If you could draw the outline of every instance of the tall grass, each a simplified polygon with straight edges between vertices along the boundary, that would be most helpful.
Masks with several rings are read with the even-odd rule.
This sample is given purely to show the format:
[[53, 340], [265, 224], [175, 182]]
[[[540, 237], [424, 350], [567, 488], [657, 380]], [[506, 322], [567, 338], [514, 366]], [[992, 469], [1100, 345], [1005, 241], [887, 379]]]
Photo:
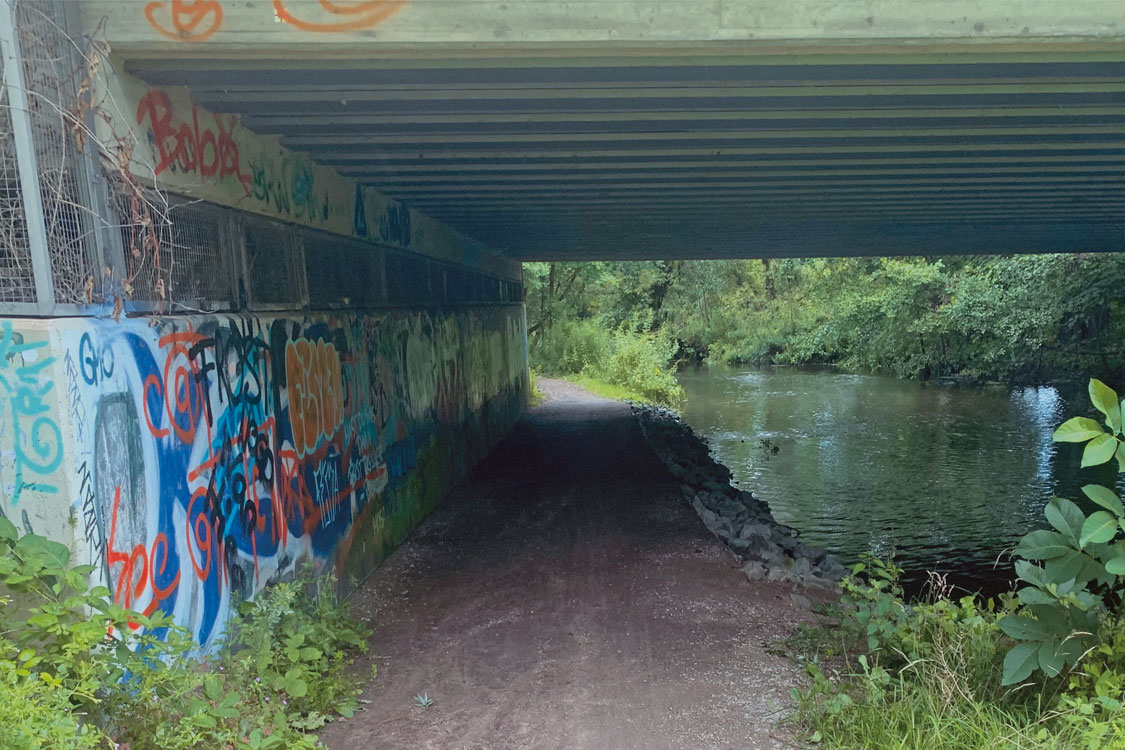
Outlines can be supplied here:
[[932, 603], [906, 604], [892, 579], [879, 587], [880, 571], [875, 570], [876, 587], [851, 579], [844, 582], [844, 596], [817, 627], [804, 629], [786, 643], [808, 670], [808, 683], [792, 691], [796, 709], [792, 718], [819, 747], [847, 750], [1125, 750], [1125, 716], [1119, 704], [1125, 682], [1125, 651], [1116, 646], [1125, 642], [1119, 622], [1105, 622], [1107, 647], [1089, 654], [1075, 671], [1056, 678], [1007, 687], [1002, 685], [1004, 655], [1012, 643], [996, 624], [1012, 603], [938, 597]]

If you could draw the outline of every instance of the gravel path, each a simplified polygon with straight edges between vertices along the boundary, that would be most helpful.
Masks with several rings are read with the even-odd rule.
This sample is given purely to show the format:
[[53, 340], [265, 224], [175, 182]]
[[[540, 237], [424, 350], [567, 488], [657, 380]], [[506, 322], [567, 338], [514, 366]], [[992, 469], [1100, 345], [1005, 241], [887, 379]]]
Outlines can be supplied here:
[[[355, 594], [352, 601], [374, 630], [372, 657], [380, 672], [365, 694], [369, 710], [326, 728], [321, 737], [332, 750], [506, 750], [515, 748], [573, 750], [723, 750], [794, 747], [785, 729], [774, 725], [784, 714], [796, 669], [764, 648], [808, 614], [791, 604], [792, 584], [749, 582], [739, 569], [740, 560], [706, 530], [696, 513], [681, 500], [677, 484], [647, 446], [627, 405], [598, 398], [564, 381], [539, 380], [547, 399], [529, 412], [496, 452], [440, 506]], [[427, 693], [435, 704], [426, 710], [412, 706], [417, 693]]]

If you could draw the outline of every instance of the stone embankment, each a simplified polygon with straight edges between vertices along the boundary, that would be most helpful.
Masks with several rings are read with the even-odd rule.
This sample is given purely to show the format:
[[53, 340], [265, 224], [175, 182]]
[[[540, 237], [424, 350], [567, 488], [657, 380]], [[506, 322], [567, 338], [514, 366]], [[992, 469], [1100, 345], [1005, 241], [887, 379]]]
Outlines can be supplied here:
[[722, 540], [745, 561], [743, 571], [750, 580], [786, 581], [812, 587], [833, 589], [848, 571], [822, 548], [806, 545], [798, 539], [798, 531], [776, 522], [767, 504], [746, 491], [732, 485], [730, 470], [711, 456], [708, 444], [671, 410], [648, 406], [634, 406], [634, 411], [649, 444], [679, 482], [685, 499], [696, 511], [710, 531]]

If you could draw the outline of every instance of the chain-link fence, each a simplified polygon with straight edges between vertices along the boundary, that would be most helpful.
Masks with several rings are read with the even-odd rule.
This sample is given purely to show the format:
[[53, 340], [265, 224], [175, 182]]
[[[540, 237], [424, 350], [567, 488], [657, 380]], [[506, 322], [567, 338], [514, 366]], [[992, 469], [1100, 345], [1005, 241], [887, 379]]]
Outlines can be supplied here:
[[88, 39], [83, 47], [68, 33], [67, 0], [0, 0], [0, 39], [5, 83], [0, 93], [0, 314], [106, 314], [201, 312], [235, 309], [364, 309], [391, 306], [421, 307], [521, 302], [523, 291], [519, 283], [410, 252], [263, 218], [244, 212], [177, 197], [141, 184], [128, 170], [132, 141], [95, 142], [91, 126], [98, 107], [91, 94], [98, 68], [104, 64], [105, 48]]
[[0, 87], [0, 304], [34, 304], [36, 300], [35, 286], [28, 232], [25, 217], [13, 129], [8, 102], [8, 86]]

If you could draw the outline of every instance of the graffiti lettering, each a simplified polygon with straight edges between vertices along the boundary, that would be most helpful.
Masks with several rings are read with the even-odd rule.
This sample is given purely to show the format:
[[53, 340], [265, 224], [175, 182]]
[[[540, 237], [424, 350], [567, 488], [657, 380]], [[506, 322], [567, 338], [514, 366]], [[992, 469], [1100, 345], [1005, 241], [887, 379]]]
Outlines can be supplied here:
[[78, 379], [78, 368], [74, 361], [72, 354], [68, 351], [64, 358], [68, 381], [68, 390], [69, 412], [74, 424], [78, 439], [82, 439], [86, 433], [88, 420], [86, 407], [82, 400]]
[[[273, 0], [274, 18], [300, 30], [311, 32], [344, 32], [373, 28], [384, 21], [406, 4], [406, 0], [316, 0], [322, 20], [310, 20], [294, 15], [288, 8], [289, 0]], [[221, 0], [154, 0], [144, 6], [144, 14], [150, 26], [161, 35], [174, 41], [201, 42], [210, 39], [222, 26], [224, 15]]]
[[[511, 371], [503, 356], [523, 349], [501, 344], [513, 313], [498, 308], [490, 320], [477, 320], [474, 313], [389, 313], [380, 317], [315, 315], [305, 319], [243, 315], [196, 316], [163, 320], [152, 326], [140, 321], [84, 321], [62, 334], [73, 425], [95, 404], [90, 426], [74, 429], [78, 457], [71, 482], [75, 514], [116, 600], [142, 612], [166, 609], [203, 644], [220, 635], [234, 600], [251, 596], [307, 560], [324, 567], [344, 561], [357, 529], [374, 530], [379, 545], [390, 545], [417, 517], [419, 487], [427, 499], [473, 455], [467, 442], [434, 450], [438, 437], [502, 425], [499, 411], [478, 422], [466, 418], [474, 400], [504, 397], [514, 416], [522, 399], [491, 375]], [[0, 425], [10, 425], [4, 388], [31, 390], [20, 416], [20, 428], [43, 415], [39, 405], [50, 400], [45, 351], [10, 335], [0, 347]], [[436, 466], [417, 487], [407, 480], [420, 464]]]
[[[156, 0], [145, 5], [144, 14], [151, 27], [168, 38], [176, 41], [199, 42], [210, 38], [221, 26], [223, 18], [223, 9], [219, 0], [173, 0], [169, 3]], [[166, 25], [158, 18], [165, 10], [168, 14], [170, 24]]]
[[286, 344], [286, 371], [294, 445], [300, 458], [315, 451], [324, 440], [334, 435], [342, 422], [343, 412], [343, 389], [339, 356], [334, 345], [320, 340], [313, 342], [302, 337]]
[[412, 240], [410, 211], [408, 207], [397, 201], [392, 201], [385, 212], [379, 219], [380, 231], [380, 236], [382, 240], [391, 244], [402, 247], [408, 247]]
[[336, 0], [319, 0], [319, 4], [328, 21], [314, 22], [295, 17], [287, 8], [286, 0], [274, 0], [275, 16], [282, 21], [304, 31], [315, 32], [343, 32], [371, 28], [381, 23], [399, 10], [406, 4], [406, 0], [354, 0], [350, 2], [340, 2]]
[[57, 486], [40, 481], [28, 481], [25, 477], [28, 472], [45, 478], [50, 476], [61, 463], [63, 454], [62, 432], [51, 414], [47, 399], [54, 386], [48, 370], [55, 357], [46, 356], [47, 340], [27, 344], [21, 335], [13, 331], [11, 321], [3, 321], [0, 325], [0, 385], [6, 393], [11, 412], [10, 418], [13, 429], [15, 464], [15, 482], [10, 501], [12, 506], [17, 505], [24, 489], [48, 493], [58, 493]]
[[92, 547], [93, 559], [101, 560], [104, 553], [105, 543], [99, 527], [96, 505], [96, 496], [95, 489], [88, 463], [83, 461], [76, 472], [79, 479], [79, 495], [81, 499], [81, 512], [84, 530], [84, 537]]
[[340, 489], [339, 474], [337, 464], [332, 460], [327, 458], [318, 463], [313, 471], [316, 485], [316, 502], [324, 509], [322, 515], [322, 523], [329, 524], [335, 520], [338, 507], [337, 497]]
[[[180, 575], [178, 571], [168, 586], [160, 587], [157, 582], [157, 576], [164, 576], [170, 553], [167, 537], [164, 533], [158, 533], [150, 546], [138, 543], [128, 553], [116, 550], [117, 521], [122, 489], [116, 487], [106, 557], [111, 579], [116, 578], [114, 602], [132, 610], [134, 603], [142, 601], [147, 590], [151, 587], [152, 594], [151, 599], [143, 611], [146, 616], [154, 613], [159, 606], [160, 601], [167, 598], [178, 586]], [[140, 628], [138, 623], [129, 623], [132, 629]], [[121, 569], [115, 572], [115, 566], [121, 564]]]
[[364, 196], [364, 191], [361, 185], [356, 184], [354, 203], [353, 229], [355, 234], [360, 237], [368, 237], [369, 232], [366, 215], [366, 206]]
[[112, 377], [114, 365], [112, 349], [103, 346], [100, 352], [95, 350], [88, 333], [81, 337], [79, 352], [82, 376], [87, 384], [95, 384], [99, 377], [104, 378]]
[[287, 214], [296, 218], [326, 219], [329, 209], [327, 199], [322, 203], [318, 201], [314, 193], [315, 181], [315, 173], [311, 164], [300, 160], [287, 158], [274, 167], [268, 168], [263, 164], [251, 163], [252, 183], [252, 194], [255, 199], [271, 205], [276, 212]]
[[192, 123], [176, 123], [174, 108], [169, 96], [163, 91], [151, 89], [141, 98], [137, 106], [136, 119], [139, 126], [148, 122], [158, 161], [153, 173], [158, 176], [166, 170], [175, 169], [188, 173], [194, 172], [203, 178], [220, 178], [235, 177], [249, 196], [251, 176], [243, 172], [239, 148], [233, 136], [236, 118], [232, 117], [226, 121], [219, 115], [214, 115], [215, 129], [200, 128], [198, 108], [192, 106]]

